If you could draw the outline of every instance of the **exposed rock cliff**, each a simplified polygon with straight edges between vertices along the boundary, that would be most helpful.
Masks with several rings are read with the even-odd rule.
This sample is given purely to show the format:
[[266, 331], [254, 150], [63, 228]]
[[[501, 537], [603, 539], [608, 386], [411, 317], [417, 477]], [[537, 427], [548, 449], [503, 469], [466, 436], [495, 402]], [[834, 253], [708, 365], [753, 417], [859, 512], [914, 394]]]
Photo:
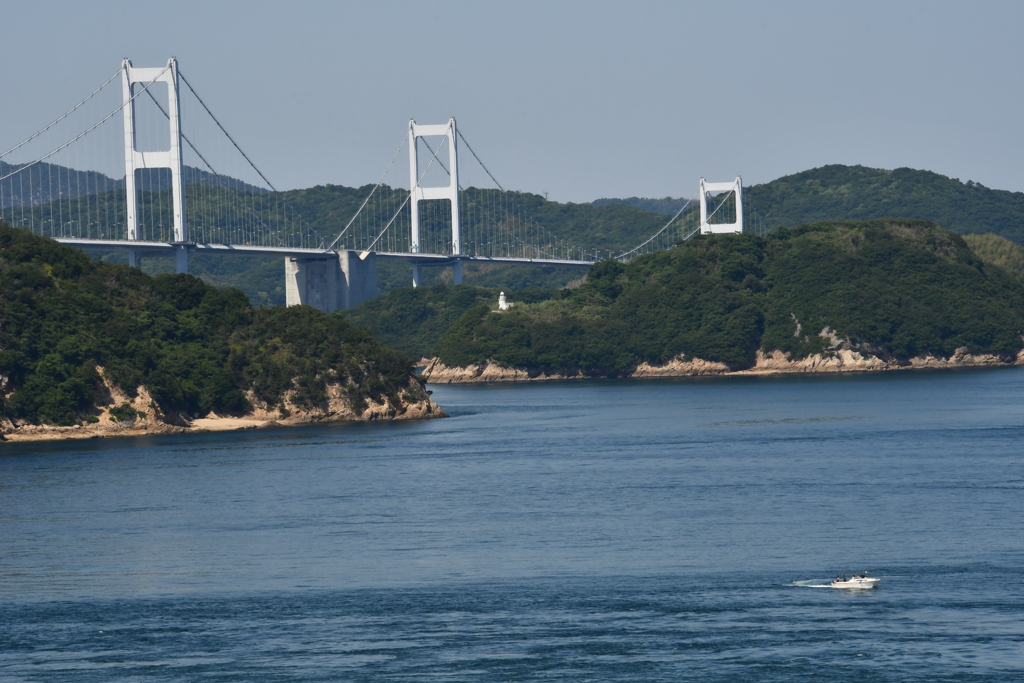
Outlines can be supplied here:
[[[754, 365], [747, 368], [734, 370], [725, 364], [697, 359], [675, 359], [662, 365], [642, 363], [624, 376], [631, 378], [647, 378], [716, 375], [758, 375], [781, 374], [858, 372], [975, 367], [1004, 367], [1024, 364], [1024, 350], [1015, 356], [1001, 356], [988, 354], [972, 355], [964, 348], [958, 349], [949, 359], [929, 355], [902, 360], [881, 357], [866, 351], [841, 348], [821, 354], [816, 354], [800, 359], [791, 359], [780, 350], [768, 354], [758, 351]], [[482, 366], [472, 365], [462, 368], [450, 368], [433, 358], [425, 367], [423, 373], [429, 383], [440, 384], [460, 383], [584, 379], [584, 374], [565, 375], [518, 368], [505, 368], [491, 361]]]
[[[959, 236], [922, 221], [889, 219], [872, 221], [837, 221], [776, 231], [763, 238], [749, 234], [698, 236], [667, 250], [636, 257], [626, 264], [610, 259], [593, 264], [586, 285], [500, 313], [483, 304], [472, 306], [437, 339], [432, 351], [446, 366], [468, 371], [442, 372], [435, 366], [430, 381], [521, 379], [510, 367], [537, 379], [580, 375], [610, 377], [684, 375], [733, 372], [789, 372], [887, 369], [1000, 363], [1024, 350], [1024, 282], [979, 259]], [[755, 349], [762, 349], [770, 358], [755, 358]]]
[[311, 408], [296, 405], [292, 400], [294, 392], [288, 392], [278, 406], [268, 406], [259, 401], [251, 391], [247, 397], [255, 408], [244, 416], [222, 416], [212, 413], [203, 418], [191, 420], [177, 414], [164, 414], [157, 407], [146, 386], [138, 386], [135, 397], [129, 397], [105, 376], [103, 367], [96, 367], [103, 381], [98, 393], [96, 423], [68, 426], [34, 425], [3, 420], [0, 424], [0, 439], [10, 441], [77, 439], [261, 428], [327, 422], [338, 422], [423, 419], [447, 417], [446, 413], [431, 399], [421, 383], [413, 378], [400, 394], [398, 401], [365, 401], [363, 406], [354, 406], [345, 388], [335, 383], [327, 386], [327, 401], [319, 407]]

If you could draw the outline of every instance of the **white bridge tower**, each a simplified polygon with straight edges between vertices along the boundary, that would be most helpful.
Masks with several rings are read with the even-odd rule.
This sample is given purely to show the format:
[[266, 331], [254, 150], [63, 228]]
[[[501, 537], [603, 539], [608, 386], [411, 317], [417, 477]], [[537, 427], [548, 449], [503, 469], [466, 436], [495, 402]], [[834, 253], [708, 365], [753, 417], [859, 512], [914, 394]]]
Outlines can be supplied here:
[[[164, 68], [134, 68], [128, 59], [123, 60], [122, 69], [124, 128], [125, 140], [126, 206], [127, 240], [138, 240], [138, 219], [135, 174], [136, 169], [167, 168], [171, 173], [171, 198], [172, 204], [176, 273], [188, 273], [186, 219], [182, 179], [181, 133], [179, 109], [177, 60], [172, 57]], [[141, 83], [148, 85], [160, 82], [167, 83], [168, 113], [170, 132], [170, 146], [168, 150], [156, 151], [137, 151], [136, 146], [135, 104], [133, 98], [133, 85]], [[133, 250], [129, 252], [129, 264], [138, 268], [142, 252]]]
[[[450, 201], [452, 234], [451, 254], [455, 257], [453, 268], [454, 284], [462, 284], [462, 262], [457, 258], [461, 253], [458, 191], [459, 187], [456, 134], [456, 121], [452, 117], [446, 124], [428, 125], [419, 125], [412, 119], [409, 124], [409, 147], [411, 230], [411, 249], [413, 253], [420, 253], [419, 202], [425, 200], [446, 200]], [[443, 137], [447, 139], [449, 164], [449, 184], [445, 186], [423, 187], [419, 185], [421, 179], [418, 160], [418, 147], [417, 142], [419, 137]], [[421, 275], [420, 264], [413, 262], [413, 287], [421, 286]]]
[[[708, 183], [701, 177], [699, 190], [700, 200], [700, 234], [727, 234], [742, 233], [743, 227], [742, 184], [741, 177], [737, 176], [733, 182]], [[723, 192], [735, 192], [735, 207], [736, 215], [735, 222], [726, 224], [720, 223], [712, 224], [708, 223], [707, 201], [711, 192], [718, 193]]]

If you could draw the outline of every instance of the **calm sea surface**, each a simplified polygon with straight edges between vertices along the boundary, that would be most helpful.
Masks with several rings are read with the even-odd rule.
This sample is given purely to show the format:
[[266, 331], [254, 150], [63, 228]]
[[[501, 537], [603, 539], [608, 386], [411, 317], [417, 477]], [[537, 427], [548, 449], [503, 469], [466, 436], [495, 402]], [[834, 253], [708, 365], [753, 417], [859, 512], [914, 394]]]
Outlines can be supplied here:
[[[354, 425], [48, 445], [0, 444], [0, 680], [7, 681], [960, 681], [1024, 681], [1024, 371], [1005, 369], [832, 377], [610, 381], [432, 388], [451, 419], [410, 424]], [[839, 573], [863, 570], [884, 577], [878, 590], [857, 592], [812, 587]]]

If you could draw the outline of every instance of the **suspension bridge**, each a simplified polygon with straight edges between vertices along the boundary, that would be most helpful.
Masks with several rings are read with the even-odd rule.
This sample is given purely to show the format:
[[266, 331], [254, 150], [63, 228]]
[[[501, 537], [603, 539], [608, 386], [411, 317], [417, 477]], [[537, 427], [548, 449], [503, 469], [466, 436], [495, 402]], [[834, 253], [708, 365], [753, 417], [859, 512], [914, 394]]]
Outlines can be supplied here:
[[616, 254], [602, 254], [564, 241], [531, 216], [488, 169], [452, 120], [435, 126], [411, 122], [384, 173], [347, 217], [304, 214], [301, 198], [277, 190], [202, 99], [171, 58], [164, 67], [138, 68], [126, 59], [111, 77], [68, 111], [0, 155], [0, 219], [83, 249], [127, 252], [129, 264], [138, 267], [145, 256], [173, 256], [176, 272], [187, 273], [189, 254], [211, 254], [284, 257], [287, 305], [309, 304], [327, 311], [352, 307], [377, 294], [377, 259], [395, 259], [412, 264], [412, 285], [421, 286], [423, 266], [452, 266], [455, 284], [460, 283], [465, 262], [583, 268], [608, 255], [623, 261], [674, 245], [697, 234], [743, 232], [742, 182], [739, 177], [728, 183], [700, 182], [697, 192], [664, 226], [632, 249]]

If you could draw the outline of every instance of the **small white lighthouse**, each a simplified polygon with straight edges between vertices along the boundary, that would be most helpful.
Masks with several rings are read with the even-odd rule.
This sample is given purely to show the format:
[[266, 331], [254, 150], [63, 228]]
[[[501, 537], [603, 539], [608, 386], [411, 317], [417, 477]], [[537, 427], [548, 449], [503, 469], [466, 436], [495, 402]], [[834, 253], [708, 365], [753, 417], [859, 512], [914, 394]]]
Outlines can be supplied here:
[[507, 302], [504, 292], [502, 291], [499, 296], [498, 305], [499, 310], [504, 311], [509, 309], [513, 304]]

